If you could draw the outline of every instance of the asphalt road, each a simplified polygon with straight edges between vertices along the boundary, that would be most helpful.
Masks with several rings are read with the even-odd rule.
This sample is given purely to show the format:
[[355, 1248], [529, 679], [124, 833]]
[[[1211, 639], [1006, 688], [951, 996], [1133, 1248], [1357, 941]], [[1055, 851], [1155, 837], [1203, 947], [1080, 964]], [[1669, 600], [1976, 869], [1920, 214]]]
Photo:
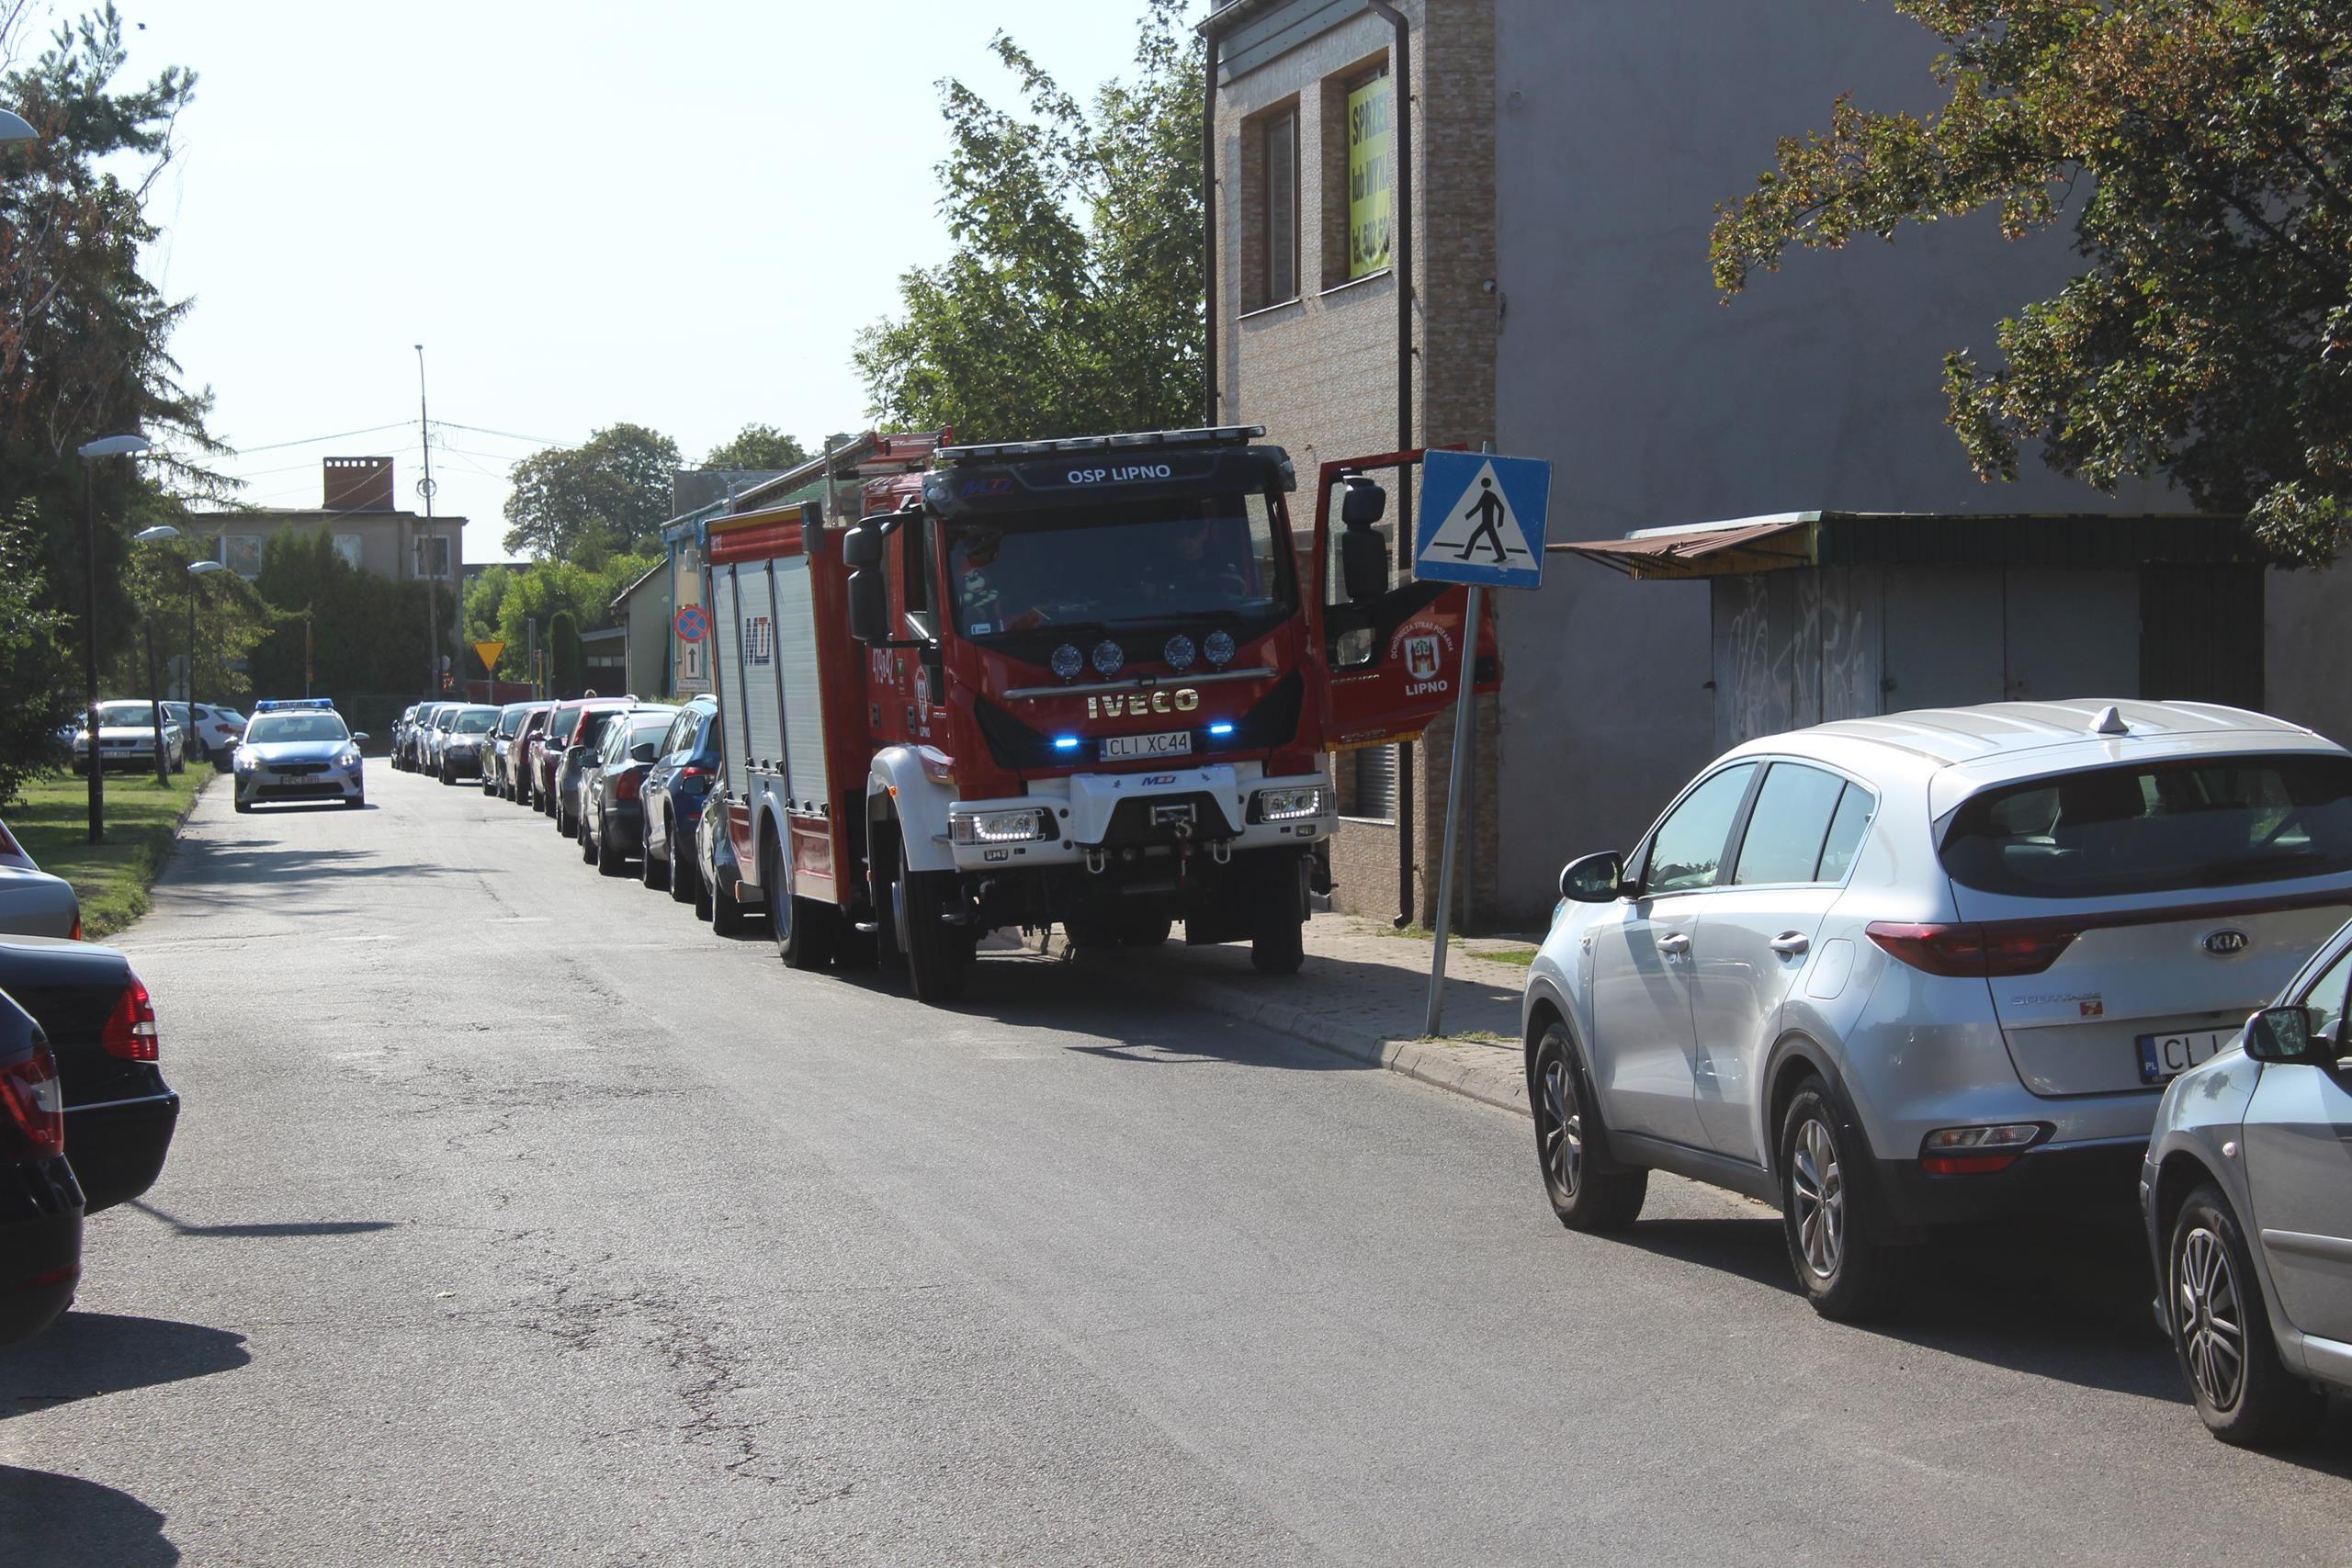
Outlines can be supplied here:
[[1544, 1209], [1521, 1122], [1256, 1030], [1133, 1002], [1112, 966], [992, 958], [956, 1011], [926, 1010], [885, 985], [787, 973], [763, 937], [719, 942], [663, 897], [594, 874], [536, 814], [379, 768], [369, 808], [232, 816], [225, 788], [207, 794], [151, 916], [121, 939], [158, 998], [165, 1067], [187, 1103], [171, 1165], [145, 1202], [93, 1220], [79, 1307], [41, 1342], [0, 1356], [0, 1564], [789, 1563], [1970, 1563], [2352, 1561], [2352, 1422], [2339, 1407], [2328, 1446], [2294, 1458], [2247, 1456], [2210, 1441], [2181, 1398], [2132, 1265], [2083, 1265], [2098, 1247], [1991, 1250], [1947, 1262], [1910, 1325], [1875, 1332], [1824, 1325], [1789, 1290], [1775, 1223], [1751, 1205], [1664, 1179], [1629, 1238], [1573, 1237]]

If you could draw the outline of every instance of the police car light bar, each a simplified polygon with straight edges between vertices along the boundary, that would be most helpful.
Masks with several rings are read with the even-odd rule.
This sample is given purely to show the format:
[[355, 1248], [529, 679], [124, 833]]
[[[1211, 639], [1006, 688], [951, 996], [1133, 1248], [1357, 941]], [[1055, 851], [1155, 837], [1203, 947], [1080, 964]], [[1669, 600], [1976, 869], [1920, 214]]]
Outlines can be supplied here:
[[939, 447], [936, 455], [942, 461], [953, 464], [996, 462], [1012, 458], [1143, 448], [1240, 445], [1265, 435], [1264, 426], [1238, 425], [1117, 434], [1102, 436], [1077, 437]]
[[254, 704], [254, 712], [258, 713], [294, 711], [334, 711], [334, 704], [331, 698], [318, 697], [314, 698], [262, 700]]

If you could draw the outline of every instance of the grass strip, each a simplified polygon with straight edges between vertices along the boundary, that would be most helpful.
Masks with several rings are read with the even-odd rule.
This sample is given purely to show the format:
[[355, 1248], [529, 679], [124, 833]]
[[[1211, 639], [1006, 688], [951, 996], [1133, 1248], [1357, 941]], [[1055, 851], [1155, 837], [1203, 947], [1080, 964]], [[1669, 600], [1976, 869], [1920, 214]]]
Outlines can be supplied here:
[[158, 784], [152, 772], [110, 773], [105, 781], [105, 841], [94, 845], [87, 840], [87, 779], [66, 772], [27, 783], [18, 804], [6, 814], [7, 828], [42, 869], [71, 883], [79, 897], [85, 939], [100, 942], [120, 931], [149, 910], [151, 890], [198, 794], [216, 773], [210, 766], [192, 762], [186, 773], [171, 775], [168, 784]]

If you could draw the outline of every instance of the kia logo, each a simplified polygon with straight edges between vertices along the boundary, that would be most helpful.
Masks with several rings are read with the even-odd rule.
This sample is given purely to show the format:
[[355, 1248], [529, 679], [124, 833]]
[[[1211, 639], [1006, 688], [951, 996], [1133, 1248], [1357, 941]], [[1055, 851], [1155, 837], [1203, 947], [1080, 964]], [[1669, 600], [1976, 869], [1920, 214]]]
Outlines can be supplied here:
[[2200, 943], [2208, 953], [2218, 957], [2233, 956], [2243, 952], [2250, 945], [2251, 939], [2247, 932], [2234, 929], [2222, 929], [2207, 934]]

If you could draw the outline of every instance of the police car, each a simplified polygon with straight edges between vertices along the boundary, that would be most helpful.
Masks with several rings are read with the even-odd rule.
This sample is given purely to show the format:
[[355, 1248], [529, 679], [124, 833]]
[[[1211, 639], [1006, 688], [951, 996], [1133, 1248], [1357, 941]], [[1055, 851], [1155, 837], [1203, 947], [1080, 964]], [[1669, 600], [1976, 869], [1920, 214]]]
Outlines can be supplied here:
[[275, 801], [338, 801], [354, 809], [364, 806], [364, 777], [359, 744], [368, 737], [350, 732], [328, 698], [258, 701], [234, 757], [234, 810], [243, 814], [257, 804]]

